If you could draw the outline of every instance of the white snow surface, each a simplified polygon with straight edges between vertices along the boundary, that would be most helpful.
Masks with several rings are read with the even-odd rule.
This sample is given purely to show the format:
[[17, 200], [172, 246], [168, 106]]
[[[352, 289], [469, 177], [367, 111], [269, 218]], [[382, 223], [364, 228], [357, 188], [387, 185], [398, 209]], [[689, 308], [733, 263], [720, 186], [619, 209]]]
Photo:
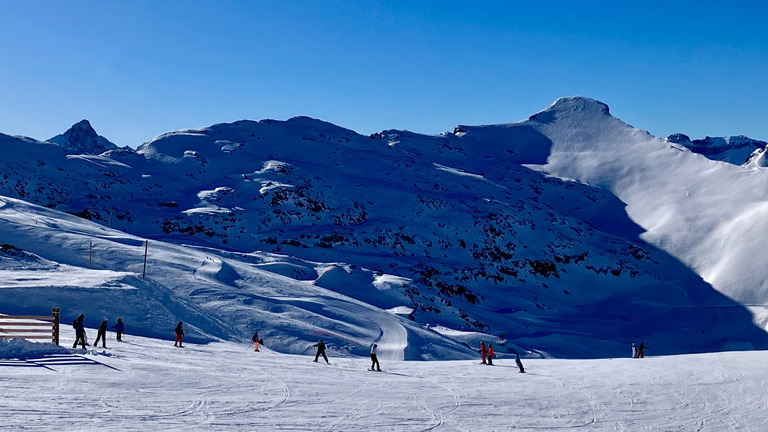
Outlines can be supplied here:
[[669, 252], [689, 266], [720, 291], [737, 300], [749, 304], [768, 304], [768, 285], [762, 276], [768, 271], [768, 261], [761, 259], [763, 242], [758, 234], [768, 222], [768, 207], [763, 186], [768, 182], [768, 170], [711, 161], [700, 155], [636, 129], [609, 115], [603, 104], [586, 98], [564, 98], [556, 102], [548, 109], [534, 116], [526, 123], [539, 130], [553, 142], [551, 152], [545, 164], [531, 166], [556, 176], [571, 179], [609, 190], [626, 203], [628, 216], [646, 230], [641, 237]]
[[[416, 362], [381, 360], [382, 372], [369, 371], [369, 359], [329, 357], [330, 364], [312, 362], [314, 356], [279, 354], [266, 348], [254, 353], [252, 345], [232, 343], [186, 344], [184, 348], [175, 348], [170, 340], [144, 338], [127, 334], [119, 344], [109, 332], [107, 346], [52, 354], [29, 354], [19, 358], [0, 341], [0, 384], [3, 390], [0, 406], [3, 430], [141, 431], [214, 430], [243, 431], [259, 430], [410, 431], [537, 431], [569, 430], [612, 431], [620, 430], [763, 431], [768, 421], [765, 388], [768, 383], [767, 352], [733, 352], [655, 357], [588, 360], [523, 359], [527, 373], [519, 373], [513, 358], [497, 358], [493, 367], [480, 364], [479, 360]], [[62, 344], [72, 344], [73, 338], [64, 336]]]

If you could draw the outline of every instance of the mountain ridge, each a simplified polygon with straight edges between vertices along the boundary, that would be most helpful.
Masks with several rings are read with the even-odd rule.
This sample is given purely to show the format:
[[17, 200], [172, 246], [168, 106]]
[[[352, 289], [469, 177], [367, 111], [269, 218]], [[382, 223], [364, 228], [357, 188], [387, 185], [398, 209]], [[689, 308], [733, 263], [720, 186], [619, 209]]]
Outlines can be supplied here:
[[[292, 264], [258, 265], [259, 269], [297, 278], [384, 310], [406, 307], [415, 322], [504, 336], [512, 344], [556, 356], [593, 357], [623, 352], [628, 338], [649, 337], [660, 352], [674, 353], [732, 348], [766, 346], [765, 332], [754, 326], [746, 310], [716, 290], [696, 272], [697, 258], [667, 245], [655, 226], [660, 214], [642, 210], [650, 198], [679, 193], [662, 187], [639, 194], [643, 186], [679, 165], [693, 172], [713, 169], [707, 159], [670, 145], [611, 116], [607, 105], [588, 98], [562, 98], [524, 122], [499, 125], [459, 126], [452, 133], [430, 136], [390, 129], [367, 137], [320, 120], [300, 116], [287, 120], [240, 121], [165, 133], [134, 150], [112, 149], [98, 155], [49, 154], [42, 143], [28, 145], [26, 155], [9, 155], [0, 184], [0, 192], [156, 241], [207, 247], [228, 268], [253, 253], [289, 256]], [[178, 287], [170, 289], [198, 305], [210, 304], [210, 295]], [[228, 277], [211, 283], [228, 293], [239, 279]], [[373, 283], [380, 278], [402, 281], [382, 291]], [[310, 270], [309, 262], [336, 266], [332, 272]], [[729, 326], [714, 325], [725, 312], [734, 320]], [[218, 337], [233, 337], [213, 326], [207, 330]], [[246, 325], [235, 323], [236, 333], [247, 334]], [[30, 251], [46, 257], [46, 247]], [[680, 230], [681, 224], [667, 224], [668, 229]], [[419, 357], [418, 347], [408, 358]]]

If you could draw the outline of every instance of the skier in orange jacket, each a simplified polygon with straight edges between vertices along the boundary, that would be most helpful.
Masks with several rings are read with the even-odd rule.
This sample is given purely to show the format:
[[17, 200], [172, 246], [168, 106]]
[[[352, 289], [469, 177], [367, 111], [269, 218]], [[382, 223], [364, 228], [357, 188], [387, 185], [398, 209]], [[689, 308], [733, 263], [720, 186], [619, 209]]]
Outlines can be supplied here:
[[481, 341], [479, 352], [481, 353], [482, 363], [482, 364], [486, 364], [486, 356], [487, 350], [486, 352], [486, 347], [483, 341]]
[[493, 347], [490, 343], [488, 346], [488, 353], [487, 364], [489, 365], [493, 365], [492, 359], [494, 355], [494, 352]]

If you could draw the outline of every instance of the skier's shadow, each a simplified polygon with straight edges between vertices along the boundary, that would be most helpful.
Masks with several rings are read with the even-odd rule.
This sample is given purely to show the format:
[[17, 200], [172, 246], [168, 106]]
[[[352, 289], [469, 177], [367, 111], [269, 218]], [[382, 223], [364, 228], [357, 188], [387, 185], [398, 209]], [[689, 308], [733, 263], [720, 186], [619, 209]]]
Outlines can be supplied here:
[[42, 367], [53, 371], [56, 366], [103, 366], [118, 371], [122, 371], [119, 369], [114, 367], [90, 358], [75, 354], [53, 354], [35, 358], [31, 358], [19, 359], [18, 362], [24, 364], [18, 364], [18, 366], [24, 365]]
[[28, 361], [24, 359], [4, 359], [0, 361], [0, 368], [7, 367], [42, 367], [49, 370], [54, 370], [44, 365], [39, 365]]
[[411, 375], [401, 374], [403, 373], [392, 372], [386, 371], [382, 371], [383, 373], [391, 375], [394, 375], [406, 377], [411, 377]]

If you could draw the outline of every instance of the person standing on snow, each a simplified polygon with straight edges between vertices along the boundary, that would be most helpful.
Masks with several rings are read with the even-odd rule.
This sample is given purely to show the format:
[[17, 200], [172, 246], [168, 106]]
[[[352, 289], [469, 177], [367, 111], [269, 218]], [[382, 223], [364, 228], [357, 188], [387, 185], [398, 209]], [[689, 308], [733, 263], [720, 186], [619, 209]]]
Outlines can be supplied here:
[[644, 358], [644, 351], [646, 348], [646, 347], [642, 341], [638, 348], [637, 353], [637, 357], [640, 358]]
[[328, 359], [325, 353], [326, 347], [326, 346], [322, 339], [320, 339], [318, 343], [317, 343], [312, 346], [317, 347], [316, 357], [315, 355], [314, 363], [315, 362], [317, 362], [320, 355], [325, 359], [326, 363], [330, 364], [329, 363]]
[[525, 373], [525, 370], [523, 366], [522, 362], [520, 358], [519, 353], [515, 353], [515, 361], [519, 369], [519, 373]]
[[102, 347], [106, 349], [106, 336], [107, 324], [107, 320], [105, 317], [99, 326], [97, 334], [97, 338], [93, 345], [95, 348], [98, 344], [99, 340], [103, 341], [102, 342]]
[[485, 343], [484, 345], [484, 341], [481, 341], [479, 352], [480, 352], [482, 361], [482, 364], [486, 364], [486, 352], [487, 354]]
[[74, 344], [73, 349], [77, 347], [78, 342], [81, 342], [83, 349], [87, 349], [85, 339], [85, 333], [83, 321], [84, 319], [84, 314], [80, 314], [75, 320], [73, 324], [76, 334], [76, 339]]
[[254, 342], [254, 350], [255, 352], [259, 352], [260, 344], [259, 336], [257, 331], [253, 334], [252, 339], [253, 344]]
[[631, 346], [632, 354], [632, 358], [636, 358], [637, 356], [637, 348], [635, 342], [633, 341]]
[[380, 365], [377, 356], [377, 344], [374, 343], [370, 351], [370, 356], [372, 361], [372, 365], [370, 369], [370, 370], [374, 370], [374, 366], [375, 366], [377, 371], [381, 371]]
[[174, 346], [183, 347], [182, 341], [183, 339], [184, 332], [182, 326], [182, 320], [181, 322], [180, 320], [175, 329], [175, 333], [176, 337], [175, 341]]
[[494, 355], [494, 352], [492, 344], [489, 344], [488, 347], [487, 365], [493, 365], [492, 359]]
[[122, 338], [121, 337], [124, 330], [124, 324], [121, 319], [122, 318], [117, 318], [117, 323], [110, 328], [113, 328], [116, 332], [116, 341], [118, 342], [122, 342]]

